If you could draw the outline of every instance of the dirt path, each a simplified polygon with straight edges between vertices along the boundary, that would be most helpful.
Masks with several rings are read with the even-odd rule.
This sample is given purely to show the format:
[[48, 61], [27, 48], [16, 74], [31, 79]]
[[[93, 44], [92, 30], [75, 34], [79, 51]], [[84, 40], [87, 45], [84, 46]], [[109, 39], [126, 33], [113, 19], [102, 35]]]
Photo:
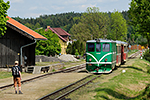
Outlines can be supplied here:
[[[0, 87], [6, 85], [14, 83], [13, 82], [13, 77], [9, 77], [11, 78], [0, 79]], [[43, 74], [31, 74], [26, 73], [22, 74], [22, 80], [25, 80], [38, 76]]]
[[56, 74], [43, 79], [42, 79], [32, 82], [25, 84], [22, 85], [22, 88], [23, 94], [14, 94], [14, 88], [9, 88], [5, 90], [1, 91], [0, 92], [0, 100], [34, 100], [39, 98], [43, 96], [56, 90], [61, 88], [74, 82], [88, 75], [87, 73], [59, 73], [61, 74]]

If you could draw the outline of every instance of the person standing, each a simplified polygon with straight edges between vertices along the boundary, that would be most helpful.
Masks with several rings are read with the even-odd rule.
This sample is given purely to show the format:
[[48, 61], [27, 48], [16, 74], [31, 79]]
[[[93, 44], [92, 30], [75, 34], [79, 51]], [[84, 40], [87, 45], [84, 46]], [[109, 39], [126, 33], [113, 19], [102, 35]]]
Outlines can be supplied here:
[[18, 84], [19, 90], [19, 94], [23, 94], [21, 91], [21, 70], [19, 66], [18, 65], [18, 61], [15, 61], [15, 66], [12, 67], [12, 72], [14, 84], [15, 92], [16, 95], [17, 93], [17, 82]]

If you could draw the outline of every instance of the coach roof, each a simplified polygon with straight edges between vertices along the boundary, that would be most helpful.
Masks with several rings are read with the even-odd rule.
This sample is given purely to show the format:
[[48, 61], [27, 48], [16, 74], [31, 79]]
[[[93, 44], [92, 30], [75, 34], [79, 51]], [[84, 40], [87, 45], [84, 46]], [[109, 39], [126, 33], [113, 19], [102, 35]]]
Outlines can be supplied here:
[[107, 42], [114, 43], [116, 42], [112, 40], [102, 39], [96, 39], [94, 40], [88, 40], [87, 43], [96, 42]]
[[115, 42], [118, 44], [128, 45], [128, 43], [126, 42], [116, 40]]

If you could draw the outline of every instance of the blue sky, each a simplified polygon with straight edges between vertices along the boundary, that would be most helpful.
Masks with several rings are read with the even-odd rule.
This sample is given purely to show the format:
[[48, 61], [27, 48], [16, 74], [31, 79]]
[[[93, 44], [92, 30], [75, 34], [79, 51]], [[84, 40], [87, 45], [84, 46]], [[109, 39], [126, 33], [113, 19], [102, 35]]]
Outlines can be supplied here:
[[4, 2], [9, 1], [10, 1], [10, 7], [7, 14], [11, 17], [15, 17], [18, 16], [22, 18], [39, 17], [40, 15], [51, 14], [63, 13], [70, 12], [85, 12], [88, 6], [89, 7], [99, 7], [100, 11], [102, 12], [106, 12], [110, 11], [111, 12], [115, 10], [120, 11], [128, 10], [129, 8], [129, 3], [132, 1], [130, 0], [4, 0]]

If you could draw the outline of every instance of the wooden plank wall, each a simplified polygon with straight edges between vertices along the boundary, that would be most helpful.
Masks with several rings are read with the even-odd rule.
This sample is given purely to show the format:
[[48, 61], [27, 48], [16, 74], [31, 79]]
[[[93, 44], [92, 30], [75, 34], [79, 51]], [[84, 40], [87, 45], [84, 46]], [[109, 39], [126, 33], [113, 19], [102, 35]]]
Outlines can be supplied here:
[[[24, 45], [28, 44], [32, 42], [34, 42], [34, 41], [26, 37], [14, 30], [8, 27], [7, 26], [7, 30], [5, 34], [5, 35], [0, 38], [0, 68], [5, 67], [7, 66], [5, 65], [14, 65], [14, 63], [17, 59], [20, 63], [20, 47]], [[32, 45], [23, 49], [23, 54], [22, 59], [23, 57], [22, 61], [23, 59], [23, 67], [24, 65], [24, 56], [26, 55], [29, 61], [27, 62], [30, 62], [26, 65], [30, 64], [31, 65], [35, 64], [35, 45]]]

